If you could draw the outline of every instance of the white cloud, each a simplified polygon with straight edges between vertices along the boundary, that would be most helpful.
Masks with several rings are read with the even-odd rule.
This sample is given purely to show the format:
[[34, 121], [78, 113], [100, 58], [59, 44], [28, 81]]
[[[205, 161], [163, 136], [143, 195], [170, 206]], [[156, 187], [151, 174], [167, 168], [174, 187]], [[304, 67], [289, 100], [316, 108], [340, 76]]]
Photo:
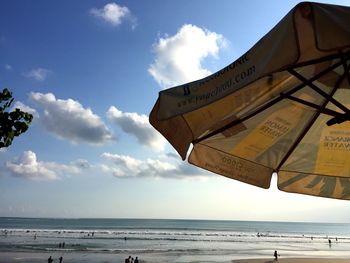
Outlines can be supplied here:
[[87, 160], [81, 159], [76, 160], [78, 161], [73, 162], [74, 165], [83, 169], [88, 169], [92, 167], [92, 166]]
[[66, 139], [74, 143], [85, 142], [96, 144], [101, 144], [115, 139], [114, 138], [110, 131], [101, 119], [100, 117], [93, 113], [91, 109], [85, 108], [77, 101], [70, 99], [64, 100], [55, 98], [54, 94], [50, 93], [45, 94], [39, 93], [31, 93], [30, 96], [31, 100], [43, 108], [43, 113], [40, 118], [42, 123], [46, 129], [61, 138]]
[[119, 168], [114, 167], [113, 174], [118, 176], [116, 177], [123, 176], [127, 176], [125, 175], [131, 176], [135, 176], [141, 172], [141, 168], [142, 162], [129, 156], [107, 153], [103, 153], [102, 155], [105, 159], [113, 161], [113, 163]]
[[154, 44], [154, 50], [155, 56], [154, 63], [150, 65], [148, 71], [159, 84], [163, 88], [177, 85], [202, 78], [210, 74], [211, 72], [203, 67], [202, 64], [203, 60], [209, 56], [217, 57], [220, 48], [224, 47], [227, 43], [223, 36], [214, 32], [189, 24], [184, 24], [175, 35], [159, 39], [157, 43]]
[[174, 160], [176, 160], [180, 158], [179, 154], [178, 154], [174, 152], [169, 152], [165, 154], [166, 158], [176, 159]]
[[32, 114], [35, 117], [33, 118], [38, 118], [39, 116], [39, 115], [36, 110], [26, 105], [19, 101], [16, 101], [11, 110], [12, 111], [17, 108], [25, 112]]
[[62, 176], [68, 174], [77, 174], [81, 172], [81, 167], [76, 164], [72, 164], [66, 165], [53, 162], [44, 162], [38, 161], [35, 153], [31, 151], [24, 151], [21, 157], [16, 160], [11, 162], [9, 161], [5, 163], [5, 168], [9, 174], [13, 176], [18, 177], [24, 178], [32, 180], [54, 180], [58, 179]]
[[6, 64], [5, 63], [4, 68], [9, 71], [12, 70], [12, 66], [8, 64]]
[[209, 173], [202, 171], [194, 166], [190, 165], [185, 162], [176, 162], [174, 163], [152, 159], [143, 160], [139, 160], [129, 156], [109, 153], [103, 153], [102, 156], [104, 159], [112, 161], [115, 166], [102, 166], [103, 171], [106, 172], [111, 173], [113, 176], [122, 178], [135, 177], [141, 177], [164, 178], [186, 178], [195, 176], [198, 177], [208, 176]]
[[38, 69], [33, 69], [26, 73], [24, 73], [24, 76], [30, 78], [34, 79], [38, 81], [44, 81], [52, 72], [52, 71], [47, 69], [41, 68], [36, 68]]
[[107, 115], [110, 120], [121, 128], [124, 132], [132, 135], [137, 138], [139, 143], [150, 147], [158, 151], [163, 150], [166, 142], [164, 138], [149, 124], [148, 118], [145, 114], [140, 115], [136, 113], [125, 112], [119, 111], [116, 107], [112, 106], [108, 109]]
[[106, 22], [112, 25], [113, 26], [117, 26], [121, 24], [123, 20], [129, 20], [130, 23], [131, 21], [132, 28], [136, 28], [136, 19], [131, 13], [129, 9], [125, 6], [121, 6], [117, 4], [112, 2], [107, 4], [102, 8], [101, 9], [93, 8], [89, 12], [94, 16], [104, 20]]

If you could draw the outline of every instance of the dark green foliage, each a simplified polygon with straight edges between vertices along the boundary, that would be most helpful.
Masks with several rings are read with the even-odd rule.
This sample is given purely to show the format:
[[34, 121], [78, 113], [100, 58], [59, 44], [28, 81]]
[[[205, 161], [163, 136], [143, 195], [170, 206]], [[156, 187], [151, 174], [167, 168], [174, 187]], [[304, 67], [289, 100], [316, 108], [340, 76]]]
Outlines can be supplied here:
[[24, 112], [17, 108], [10, 112], [8, 110], [12, 103], [14, 99], [11, 92], [7, 89], [4, 89], [0, 94], [0, 148], [7, 147], [11, 144], [15, 136], [18, 136], [23, 133], [27, 130], [33, 118], [32, 114]]

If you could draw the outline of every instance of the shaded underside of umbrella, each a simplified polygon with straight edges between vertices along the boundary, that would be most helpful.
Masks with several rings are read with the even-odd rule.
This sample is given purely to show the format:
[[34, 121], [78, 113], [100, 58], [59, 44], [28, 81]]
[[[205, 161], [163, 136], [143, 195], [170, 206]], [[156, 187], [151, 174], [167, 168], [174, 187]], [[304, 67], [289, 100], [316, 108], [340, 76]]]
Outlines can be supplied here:
[[169, 89], [161, 91], [158, 99], [150, 115], [150, 122], [173, 146], [185, 161], [191, 142], [193, 146], [188, 161], [192, 164], [218, 174], [263, 188], [269, 188], [273, 171], [278, 174], [278, 186], [280, 190], [324, 197], [343, 199], [350, 199], [350, 66], [350, 7], [305, 2], [297, 5], [267, 34], [247, 52], [238, 59], [223, 69], [205, 78]]

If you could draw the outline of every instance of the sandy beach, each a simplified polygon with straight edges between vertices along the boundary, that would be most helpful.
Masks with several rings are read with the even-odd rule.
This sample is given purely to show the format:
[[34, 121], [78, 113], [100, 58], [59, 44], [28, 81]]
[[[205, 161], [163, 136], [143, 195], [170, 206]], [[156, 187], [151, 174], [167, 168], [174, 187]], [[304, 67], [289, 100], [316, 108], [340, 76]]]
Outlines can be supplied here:
[[[350, 258], [338, 259], [340, 258], [280, 258], [277, 262], [272, 258], [246, 259], [238, 260], [232, 260], [226, 257], [223, 257], [222, 261], [212, 261], [209, 255], [207, 259], [202, 258], [198, 259], [192, 258], [190, 261], [188, 258], [178, 255], [168, 262], [189, 263], [198, 263], [202, 262], [209, 263], [215, 263], [219, 262], [226, 263], [350, 263]], [[105, 253], [67, 253], [64, 257], [63, 263], [71, 262], [78, 263], [109, 263], [124, 262], [124, 258], [128, 256]], [[59, 256], [54, 253], [42, 253], [20, 252], [2, 252], [0, 255], [0, 263], [9, 263], [13, 262], [24, 263], [30, 263], [47, 262], [47, 258], [51, 255], [53, 256], [54, 262], [58, 262], [58, 258]], [[140, 262], [146, 263], [147, 262], [165, 262], [163, 261], [157, 261], [157, 257], [154, 255], [141, 255]]]
[[277, 261], [273, 259], [252, 259], [236, 260], [231, 261], [234, 263], [283, 263], [349, 263], [350, 259], [344, 259], [326, 258], [282, 258]]

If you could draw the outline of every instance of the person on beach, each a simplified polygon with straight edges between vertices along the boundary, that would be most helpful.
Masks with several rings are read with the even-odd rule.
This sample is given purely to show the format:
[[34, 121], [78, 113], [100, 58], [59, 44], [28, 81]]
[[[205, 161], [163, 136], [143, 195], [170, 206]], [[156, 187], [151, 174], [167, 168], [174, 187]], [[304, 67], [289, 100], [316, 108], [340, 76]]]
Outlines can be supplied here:
[[275, 260], [278, 261], [278, 254], [276, 250], [275, 249], [274, 254]]
[[125, 259], [125, 263], [131, 263], [131, 256], [129, 256], [129, 257]]
[[59, 263], [62, 263], [63, 262], [63, 258], [62, 255], [59, 259]]
[[48, 263], [52, 263], [53, 261], [52, 257], [50, 256], [48, 259]]
[[138, 257], [136, 257], [134, 263], [139, 263]]

